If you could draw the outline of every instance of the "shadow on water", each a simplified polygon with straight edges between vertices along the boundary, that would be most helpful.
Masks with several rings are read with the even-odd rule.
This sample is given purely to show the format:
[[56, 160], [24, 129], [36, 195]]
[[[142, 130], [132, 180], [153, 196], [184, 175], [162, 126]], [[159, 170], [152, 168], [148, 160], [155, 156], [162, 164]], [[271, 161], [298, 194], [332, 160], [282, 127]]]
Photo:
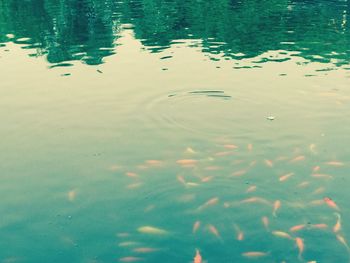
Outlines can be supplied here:
[[347, 16], [350, 9], [347, 1], [291, 1], [283, 0], [245, 1], [229, 0], [189, 1], [171, 0], [167, 1], [137, 0], [114, 1], [110, 0], [82, 0], [78, 1], [60, 0], [30, 0], [25, 2], [18, 0], [0, 0], [0, 43], [12, 42], [23, 45], [22, 47], [33, 51], [31, 56], [46, 56], [49, 63], [60, 65], [63, 62], [78, 60], [90, 65], [102, 64], [104, 58], [118, 52], [116, 41], [124, 29], [133, 30], [135, 36], [149, 52], [161, 52], [187, 39], [200, 40], [194, 44], [205, 53], [210, 54], [211, 59], [216, 60], [226, 59], [239, 60], [254, 58], [271, 50], [279, 51], [279, 57], [268, 56], [252, 62], [256, 67], [268, 61], [283, 62], [291, 58], [282, 56], [291, 51], [295, 52], [292, 56], [302, 57], [308, 61], [331, 63], [337, 66], [347, 65], [350, 54], [349, 42], [350, 38]]

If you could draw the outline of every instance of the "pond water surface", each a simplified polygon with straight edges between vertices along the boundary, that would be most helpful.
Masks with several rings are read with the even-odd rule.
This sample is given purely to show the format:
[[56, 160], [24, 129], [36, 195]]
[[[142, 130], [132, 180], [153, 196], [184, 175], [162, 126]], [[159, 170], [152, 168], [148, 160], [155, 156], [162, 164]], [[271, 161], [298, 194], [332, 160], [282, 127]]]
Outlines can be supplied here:
[[120, 0], [0, 0], [0, 152], [0, 263], [25, 262], [31, 263], [76, 262], [89, 263], [116, 262], [165, 262], [170, 263], [205, 262], [292, 262], [349, 263], [350, 221], [350, 39], [350, 26], [347, 20], [350, 9], [349, 1], [235, 0]]

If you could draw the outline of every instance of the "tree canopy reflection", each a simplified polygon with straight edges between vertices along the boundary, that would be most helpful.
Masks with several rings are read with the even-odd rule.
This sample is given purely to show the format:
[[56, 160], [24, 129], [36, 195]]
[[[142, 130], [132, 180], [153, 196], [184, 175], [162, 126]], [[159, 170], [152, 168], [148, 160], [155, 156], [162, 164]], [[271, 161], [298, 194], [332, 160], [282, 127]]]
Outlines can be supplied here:
[[338, 66], [347, 65], [350, 55], [350, 37], [347, 17], [350, 10], [348, 1], [318, 1], [306, 0], [300, 1], [278, 0], [163, 0], [75, 0], [0, 0], [0, 43], [11, 42], [25, 44], [24, 48], [33, 49], [32, 56], [46, 55], [50, 63], [60, 63], [77, 60], [93, 65], [103, 63], [103, 58], [118, 51], [117, 41], [124, 25], [128, 24], [145, 48], [151, 52], [161, 52], [170, 47], [174, 42], [189, 39], [196, 39], [203, 52], [214, 55], [220, 54], [219, 58], [240, 59], [253, 58], [271, 50], [297, 51], [296, 55], [311, 61], [330, 62]]

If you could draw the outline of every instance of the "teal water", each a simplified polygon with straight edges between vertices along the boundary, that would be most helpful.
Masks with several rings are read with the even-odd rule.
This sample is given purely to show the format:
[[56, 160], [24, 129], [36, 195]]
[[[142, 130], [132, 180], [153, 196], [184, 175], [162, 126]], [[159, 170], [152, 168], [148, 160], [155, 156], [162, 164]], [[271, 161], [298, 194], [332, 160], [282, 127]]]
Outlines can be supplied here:
[[[0, 168], [0, 262], [88, 262], [193, 262], [197, 248], [204, 262], [303, 262], [336, 263], [349, 262], [350, 216], [349, 201], [350, 117], [350, 34], [347, 20], [350, 9], [348, 1], [256, 1], [197, 1], [25, 0], [0, 0], [0, 143], [1, 149]], [[301, 238], [304, 246], [303, 250], [295, 244]], [[246, 252], [262, 252], [257, 257], [253, 257]]]

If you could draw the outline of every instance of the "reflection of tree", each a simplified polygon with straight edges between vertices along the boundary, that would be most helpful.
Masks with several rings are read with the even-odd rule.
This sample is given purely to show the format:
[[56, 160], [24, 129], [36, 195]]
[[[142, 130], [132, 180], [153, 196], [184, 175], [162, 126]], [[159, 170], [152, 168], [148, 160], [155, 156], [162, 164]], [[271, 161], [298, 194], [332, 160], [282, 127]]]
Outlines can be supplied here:
[[238, 59], [255, 57], [269, 50], [285, 50], [298, 51], [301, 56], [312, 61], [331, 62], [341, 65], [347, 63], [350, 56], [349, 42], [350, 38], [347, 21], [347, 14], [350, 10], [347, 2], [340, 1], [284, 0], [129, 0], [122, 1], [105, 0], [0, 0], [0, 42], [8, 41], [4, 34], [13, 33], [16, 37], [15, 42], [21, 42], [21, 38], [30, 37], [27, 48], [35, 48], [38, 54], [46, 54], [49, 62], [54, 63], [80, 59], [89, 64], [100, 64], [104, 57], [113, 53], [115, 39], [121, 24], [133, 24], [136, 38], [152, 52], [160, 52], [169, 47], [174, 41], [184, 39], [201, 39], [202, 51]]

